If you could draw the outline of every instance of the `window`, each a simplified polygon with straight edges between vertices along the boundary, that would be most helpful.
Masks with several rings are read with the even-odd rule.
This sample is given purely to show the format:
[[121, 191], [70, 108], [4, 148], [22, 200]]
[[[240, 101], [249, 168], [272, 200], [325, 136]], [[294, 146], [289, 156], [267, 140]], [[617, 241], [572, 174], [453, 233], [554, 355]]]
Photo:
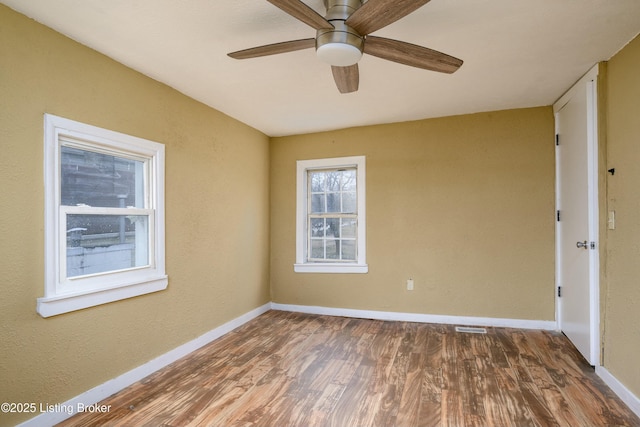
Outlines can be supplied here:
[[316, 273], [367, 273], [365, 238], [366, 234], [365, 207], [365, 156], [297, 161], [297, 220], [296, 263], [293, 271]]
[[165, 289], [168, 282], [164, 266], [164, 145], [157, 143], [46, 114], [45, 122], [45, 296], [37, 300], [37, 312], [46, 317]]

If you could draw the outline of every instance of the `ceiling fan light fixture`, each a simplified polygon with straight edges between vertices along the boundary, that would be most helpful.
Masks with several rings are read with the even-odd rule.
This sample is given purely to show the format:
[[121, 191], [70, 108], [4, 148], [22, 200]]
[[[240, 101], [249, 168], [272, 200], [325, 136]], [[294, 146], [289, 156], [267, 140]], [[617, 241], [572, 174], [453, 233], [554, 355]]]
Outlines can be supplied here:
[[333, 66], [350, 66], [356, 64], [361, 58], [363, 54], [364, 44], [364, 38], [344, 23], [344, 21], [339, 20], [335, 21], [331, 21], [335, 28], [318, 30], [316, 40], [316, 52], [318, 59]]
[[362, 58], [362, 51], [356, 47], [346, 43], [340, 42], [331, 42], [318, 47], [316, 51], [317, 57], [322, 61], [334, 66], [350, 66], [355, 64]]

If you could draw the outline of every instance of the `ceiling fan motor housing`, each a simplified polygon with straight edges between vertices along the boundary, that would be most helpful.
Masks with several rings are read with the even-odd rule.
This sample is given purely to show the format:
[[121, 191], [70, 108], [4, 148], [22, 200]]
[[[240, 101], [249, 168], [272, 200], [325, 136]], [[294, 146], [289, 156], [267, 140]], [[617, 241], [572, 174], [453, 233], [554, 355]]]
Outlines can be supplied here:
[[329, 21], [338, 20], [345, 20], [354, 12], [361, 7], [362, 3], [360, 0], [324, 0], [324, 3], [327, 10], [327, 14], [325, 15], [325, 19]]
[[361, 0], [325, 0], [325, 4], [327, 8], [327, 13], [325, 17], [334, 27], [333, 29], [321, 29], [317, 31], [316, 40], [316, 51], [319, 59], [334, 66], [351, 66], [358, 62], [362, 56], [364, 45], [364, 37], [357, 32], [357, 31], [344, 23], [346, 19], [362, 5]]

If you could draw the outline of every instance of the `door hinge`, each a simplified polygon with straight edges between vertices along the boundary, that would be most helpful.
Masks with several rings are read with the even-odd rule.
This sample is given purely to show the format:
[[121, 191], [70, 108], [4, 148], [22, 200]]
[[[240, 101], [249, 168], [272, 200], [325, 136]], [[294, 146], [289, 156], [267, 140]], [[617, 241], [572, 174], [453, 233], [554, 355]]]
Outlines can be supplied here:
[[558, 286], [557, 289], [557, 295], [558, 297], [562, 297], [561, 286]]
[[556, 134], [555, 137], [555, 145], [558, 146], [559, 146], [559, 134]]
[[560, 210], [557, 210], [556, 213], [557, 222], [560, 222]]

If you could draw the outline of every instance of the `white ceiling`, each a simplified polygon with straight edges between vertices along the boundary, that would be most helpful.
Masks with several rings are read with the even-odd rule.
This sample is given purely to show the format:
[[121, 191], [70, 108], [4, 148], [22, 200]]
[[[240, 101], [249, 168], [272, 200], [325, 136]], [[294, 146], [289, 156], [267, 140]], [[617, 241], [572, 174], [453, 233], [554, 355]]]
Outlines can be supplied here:
[[[360, 62], [360, 88], [358, 92], [342, 95], [336, 89], [329, 66], [317, 60], [313, 49], [254, 59], [235, 60], [225, 56], [228, 52], [278, 42], [315, 36], [315, 31], [264, 0], [0, 0], [4, 4], [126, 65], [170, 86], [271, 136], [290, 135], [357, 126], [514, 108], [550, 105], [598, 61], [609, 59], [640, 32], [640, 0], [432, 0], [420, 9], [374, 34], [432, 48], [465, 60], [462, 67], [451, 75], [417, 69], [365, 55]], [[323, 0], [304, 0], [307, 4], [324, 16]]]

